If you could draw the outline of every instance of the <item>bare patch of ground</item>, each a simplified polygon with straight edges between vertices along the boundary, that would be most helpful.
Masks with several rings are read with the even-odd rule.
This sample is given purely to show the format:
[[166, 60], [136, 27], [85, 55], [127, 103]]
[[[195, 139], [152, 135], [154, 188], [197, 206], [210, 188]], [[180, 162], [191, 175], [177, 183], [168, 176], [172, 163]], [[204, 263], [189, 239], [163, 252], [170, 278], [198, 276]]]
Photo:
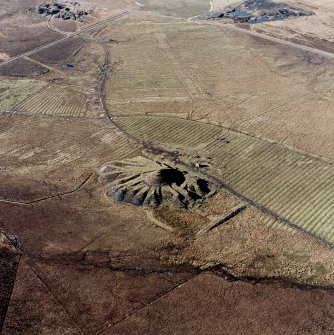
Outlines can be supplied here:
[[52, 23], [53, 27], [54, 27], [59, 30], [68, 33], [75, 32], [77, 29], [78, 28], [76, 23], [72, 21], [63, 21], [53, 20]]
[[0, 62], [6, 60], [7, 60], [11, 57], [6, 53], [0, 53]]
[[217, 11], [229, 6], [233, 5], [235, 6], [243, 1], [231, 0], [212, 0], [211, 3], [211, 11]]

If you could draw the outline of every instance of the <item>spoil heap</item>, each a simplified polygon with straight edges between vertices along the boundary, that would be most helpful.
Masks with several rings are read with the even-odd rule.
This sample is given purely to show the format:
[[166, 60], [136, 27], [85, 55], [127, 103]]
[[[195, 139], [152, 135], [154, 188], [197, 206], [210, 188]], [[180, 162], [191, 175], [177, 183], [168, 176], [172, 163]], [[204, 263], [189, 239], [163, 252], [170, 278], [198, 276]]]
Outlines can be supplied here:
[[274, 2], [267, 0], [247, 0], [235, 7], [230, 7], [223, 11], [212, 13], [211, 18], [226, 18], [231, 19], [239, 23], [246, 22], [250, 24], [259, 23], [269, 21], [282, 20], [291, 17], [309, 16], [314, 14], [313, 12], [284, 3]]
[[53, 16], [53, 17], [65, 20], [77, 20], [82, 21], [82, 16], [88, 15], [90, 12], [90, 10], [83, 10], [77, 2], [71, 2], [67, 1], [66, 3], [60, 3], [56, 2], [52, 3], [45, 3], [38, 6], [35, 11], [37, 14], [45, 16]]
[[215, 187], [205, 180], [193, 175], [188, 171], [163, 163], [154, 161], [143, 157], [137, 157], [133, 159], [109, 163], [104, 165], [99, 172], [99, 181], [108, 185], [106, 195], [116, 201], [125, 202], [135, 205], [140, 205], [148, 207], [154, 207], [166, 202], [177, 208], [189, 207], [193, 207], [201, 203], [207, 197], [215, 193]]

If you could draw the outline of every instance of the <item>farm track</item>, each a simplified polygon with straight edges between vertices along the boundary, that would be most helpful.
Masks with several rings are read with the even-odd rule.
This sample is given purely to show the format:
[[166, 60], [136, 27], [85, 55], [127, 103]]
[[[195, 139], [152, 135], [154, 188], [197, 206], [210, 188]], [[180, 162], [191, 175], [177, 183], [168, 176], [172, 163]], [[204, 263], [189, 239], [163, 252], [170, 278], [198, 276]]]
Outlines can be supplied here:
[[191, 98], [205, 98], [206, 96], [203, 89], [201, 84], [194, 75], [188, 70], [186, 66], [180, 59], [169, 44], [166, 34], [161, 32], [162, 33], [155, 33], [154, 35], [158, 46], [162, 51], [175, 73], [188, 92]]
[[37, 64], [51, 71], [52, 71], [56, 72], [62, 76], [65, 76], [65, 74], [61, 71], [55, 68], [40, 62], [31, 58], [27, 56], [23, 56], [22, 58], [26, 60]]
[[[334, 206], [332, 202], [332, 197], [334, 190], [334, 170], [332, 164], [318, 159], [312, 158], [281, 146], [277, 144], [237, 133], [218, 126], [183, 119], [160, 117], [149, 117], [136, 116], [132, 117], [121, 117], [116, 120], [122, 129], [144, 142], [157, 144], [165, 148], [185, 148], [186, 153], [200, 153], [204, 156], [212, 156], [216, 162], [215, 168], [220, 168], [223, 172], [220, 176], [229, 187], [244, 197], [276, 214], [276, 216], [312, 235], [332, 245], [334, 244]], [[277, 226], [277, 221], [273, 220], [270, 224]]]
[[[196, 90], [194, 83], [187, 73], [184, 66], [176, 60], [176, 56], [171, 54], [160, 48], [153, 33], [149, 35], [144, 35], [134, 41], [130, 53], [126, 44], [118, 44], [113, 53], [114, 58], [123, 58], [127, 60], [118, 70], [113, 72], [113, 80], [107, 90], [112, 90], [113, 94], [113, 101], [118, 101], [122, 100], [128, 102], [143, 99], [154, 99], [175, 97], [179, 99], [189, 99], [190, 92], [188, 86]], [[173, 59], [173, 65], [171, 62], [169, 58]], [[146, 59], [150, 59], [149, 63]], [[132, 79], [135, 75], [135, 80]]]

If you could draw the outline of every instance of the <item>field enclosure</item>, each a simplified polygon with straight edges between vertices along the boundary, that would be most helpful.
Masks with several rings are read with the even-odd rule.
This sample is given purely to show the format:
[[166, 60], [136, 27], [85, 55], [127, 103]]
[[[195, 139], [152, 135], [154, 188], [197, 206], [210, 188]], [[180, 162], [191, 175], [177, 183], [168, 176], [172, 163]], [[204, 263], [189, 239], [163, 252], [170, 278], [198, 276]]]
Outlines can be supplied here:
[[[138, 103], [147, 101], [164, 100], [183, 100], [187, 98], [187, 94], [175, 73], [171, 69], [167, 59], [164, 59], [164, 55], [158, 46], [154, 35], [150, 34], [137, 37], [132, 43], [120, 43], [110, 48], [112, 52], [112, 60], [116, 69], [107, 84], [106, 90], [112, 93], [110, 100], [110, 104]], [[128, 52], [131, 48], [131, 53]], [[108, 96], [107, 101], [109, 102]]]
[[164, 148], [178, 151], [182, 154], [199, 155], [213, 158], [214, 163], [210, 171], [220, 177], [237, 192], [275, 213], [282, 218], [310, 233], [330, 243], [334, 244], [334, 210], [332, 199], [334, 188], [334, 170], [332, 164], [301, 154], [272, 143], [234, 132], [225, 128], [209, 124], [182, 119], [163, 117], [139, 117], [119, 117], [119, 124], [129, 133], [146, 142], [159, 145]]
[[62, 116], [75, 117], [98, 117], [99, 113], [97, 104], [93, 105], [91, 102], [91, 98], [89, 95], [64, 85], [51, 85], [16, 106], [16, 110], [20, 112], [25, 112], [29, 114]]
[[75, 37], [70, 39], [59, 42], [55, 47], [46, 48], [33, 54], [32, 57], [35, 60], [43, 63], [55, 65], [61, 64], [63, 62], [71, 62], [70, 56], [80, 51], [80, 50], [84, 45], [85, 41], [79, 37]]
[[112, 37], [121, 41], [109, 47], [111, 55], [112, 71], [106, 87], [108, 106], [113, 113], [118, 115], [145, 114], [151, 113], [180, 115], [195, 119], [203, 119], [242, 131], [261, 138], [275, 141], [294, 148], [332, 159], [334, 155], [331, 144], [334, 140], [331, 125], [334, 121], [332, 111], [333, 97], [331, 93], [333, 89], [333, 61], [305, 51], [273, 43], [222, 27], [184, 23], [172, 25], [167, 23], [138, 24], [131, 22], [116, 24], [110, 32]]

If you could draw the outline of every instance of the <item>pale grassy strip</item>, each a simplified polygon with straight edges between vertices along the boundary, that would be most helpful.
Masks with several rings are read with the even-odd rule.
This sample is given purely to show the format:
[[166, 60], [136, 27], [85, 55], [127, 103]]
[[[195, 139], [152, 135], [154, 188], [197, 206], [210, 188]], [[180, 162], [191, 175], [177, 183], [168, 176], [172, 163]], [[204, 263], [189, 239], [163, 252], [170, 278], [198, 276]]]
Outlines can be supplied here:
[[[228, 179], [233, 182], [236, 188], [244, 190], [244, 192], [248, 192], [250, 188], [253, 188], [253, 185], [249, 176], [250, 174], [255, 175], [261, 174], [261, 176], [264, 180], [266, 176], [270, 176], [270, 174], [263, 175], [264, 165], [266, 169], [274, 169], [277, 165], [277, 159], [283, 159], [286, 155], [286, 153], [282, 152], [277, 156], [275, 157], [276, 159], [272, 159], [273, 155], [272, 155], [275, 151], [275, 147], [271, 146], [269, 150], [262, 154], [261, 156], [259, 155], [258, 159], [253, 159], [251, 163], [244, 167], [243, 164], [239, 164], [239, 169], [236, 168], [235, 170], [235, 174], [231, 174]], [[236, 170], [240, 171], [238, 172], [240, 173], [236, 172]], [[257, 189], [259, 188], [257, 185]], [[273, 176], [270, 177], [273, 178]]]
[[[322, 173], [318, 166], [314, 165], [313, 168], [308, 171], [308, 173], [301, 173], [297, 174], [301, 180], [307, 180], [307, 184], [303, 183], [303, 187], [299, 187], [298, 183], [294, 180], [289, 180], [289, 184], [295, 183], [294, 187], [297, 191], [294, 195], [297, 200], [301, 196], [306, 199], [312, 196], [316, 198], [325, 182], [326, 184], [327, 175]], [[286, 216], [289, 217], [298, 211], [298, 208], [300, 208], [301, 203], [295, 203], [286, 211], [284, 211], [283, 206], [277, 208]]]
[[[233, 172], [230, 173], [228, 178], [229, 182], [232, 182], [237, 188], [240, 183], [244, 183], [244, 176], [248, 182], [252, 181], [248, 178], [250, 172], [252, 172], [262, 164], [262, 160], [268, 158], [265, 156], [273, 157], [268, 155], [272, 151], [272, 147], [268, 148], [260, 148], [265, 150], [265, 152], [253, 153], [252, 157], [248, 157], [250, 158], [248, 165], [246, 167], [242, 164], [244, 160], [243, 153], [242, 151], [231, 164], [232, 170]], [[230, 160], [232, 158], [228, 155], [225, 157]]]

